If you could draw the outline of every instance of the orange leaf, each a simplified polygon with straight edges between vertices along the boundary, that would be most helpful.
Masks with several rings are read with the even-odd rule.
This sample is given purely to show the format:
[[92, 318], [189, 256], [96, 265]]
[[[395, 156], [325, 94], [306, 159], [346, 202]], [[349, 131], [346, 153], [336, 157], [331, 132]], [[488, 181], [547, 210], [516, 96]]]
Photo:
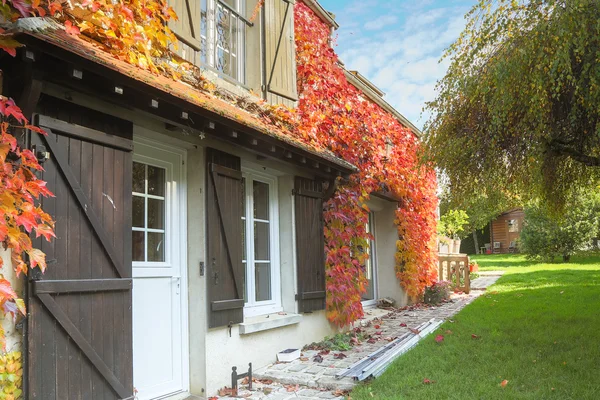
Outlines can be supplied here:
[[505, 385], [507, 385], [509, 381], [505, 379], [501, 382], [500, 386], [501, 384], [501, 388], [502, 386], [503, 388], [507, 386]]
[[80, 32], [79, 28], [75, 25], [73, 25], [71, 21], [67, 20], [64, 24], [65, 26], [65, 30], [68, 34], [73, 35], [78, 35], [81, 33]]

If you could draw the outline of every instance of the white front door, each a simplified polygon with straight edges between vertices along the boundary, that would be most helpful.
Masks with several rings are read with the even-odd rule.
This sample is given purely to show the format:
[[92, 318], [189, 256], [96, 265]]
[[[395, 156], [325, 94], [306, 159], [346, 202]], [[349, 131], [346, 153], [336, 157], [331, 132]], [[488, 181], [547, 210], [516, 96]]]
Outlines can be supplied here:
[[185, 276], [185, 210], [183, 200], [185, 196], [182, 172], [183, 153], [146, 142], [135, 141], [132, 189], [133, 198], [132, 211], [133, 301], [133, 336], [134, 386], [138, 392], [138, 400], [152, 399], [187, 390], [187, 350]]

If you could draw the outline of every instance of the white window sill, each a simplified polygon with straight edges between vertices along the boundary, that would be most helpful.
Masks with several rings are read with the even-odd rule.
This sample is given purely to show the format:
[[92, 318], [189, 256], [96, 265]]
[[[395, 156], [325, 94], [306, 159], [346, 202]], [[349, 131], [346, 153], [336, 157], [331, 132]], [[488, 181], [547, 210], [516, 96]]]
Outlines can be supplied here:
[[264, 315], [247, 318], [239, 326], [239, 331], [240, 335], [245, 335], [291, 325], [300, 323], [303, 317], [299, 314], [287, 313], [284, 315], [277, 313]]

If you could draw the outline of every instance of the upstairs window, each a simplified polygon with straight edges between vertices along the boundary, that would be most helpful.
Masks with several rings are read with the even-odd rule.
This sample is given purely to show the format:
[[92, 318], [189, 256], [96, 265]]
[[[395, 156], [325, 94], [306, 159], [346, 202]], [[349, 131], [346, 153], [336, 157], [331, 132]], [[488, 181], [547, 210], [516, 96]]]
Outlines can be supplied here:
[[244, 0], [201, 0], [201, 13], [200, 36], [201, 43], [200, 58], [202, 63], [235, 80], [244, 83], [244, 55], [246, 23], [244, 17]]
[[518, 220], [514, 219], [510, 219], [512, 220], [508, 220], [508, 231], [512, 233], [516, 233], [519, 232], [519, 225]]

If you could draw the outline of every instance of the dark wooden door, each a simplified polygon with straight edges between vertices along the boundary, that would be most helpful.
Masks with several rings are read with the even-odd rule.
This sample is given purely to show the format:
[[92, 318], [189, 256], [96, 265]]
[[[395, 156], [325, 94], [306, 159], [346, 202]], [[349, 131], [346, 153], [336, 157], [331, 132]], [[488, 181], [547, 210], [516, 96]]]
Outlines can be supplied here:
[[132, 142], [129, 138], [77, 125], [72, 121], [86, 120], [81, 111], [67, 112], [62, 109], [55, 112], [60, 119], [37, 115], [37, 123], [49, 133], [47, 137], [32, 133], [31, 143], [35, 146], [45, 146], [51, 158], [44, 163], [42, 176], [56, 197], [43, 200], [42, 206], [56, 221], [56, 238], [51, 244], [37, 240], [37, 245], [46, 253], [48, 267], [45, 274], [32, 270], [28, 292], [27, 373], [27, 393], [29, 399], [57, 400], [72, 399], [124, 399], [133, 397], [131, 279], [131, 194]]

